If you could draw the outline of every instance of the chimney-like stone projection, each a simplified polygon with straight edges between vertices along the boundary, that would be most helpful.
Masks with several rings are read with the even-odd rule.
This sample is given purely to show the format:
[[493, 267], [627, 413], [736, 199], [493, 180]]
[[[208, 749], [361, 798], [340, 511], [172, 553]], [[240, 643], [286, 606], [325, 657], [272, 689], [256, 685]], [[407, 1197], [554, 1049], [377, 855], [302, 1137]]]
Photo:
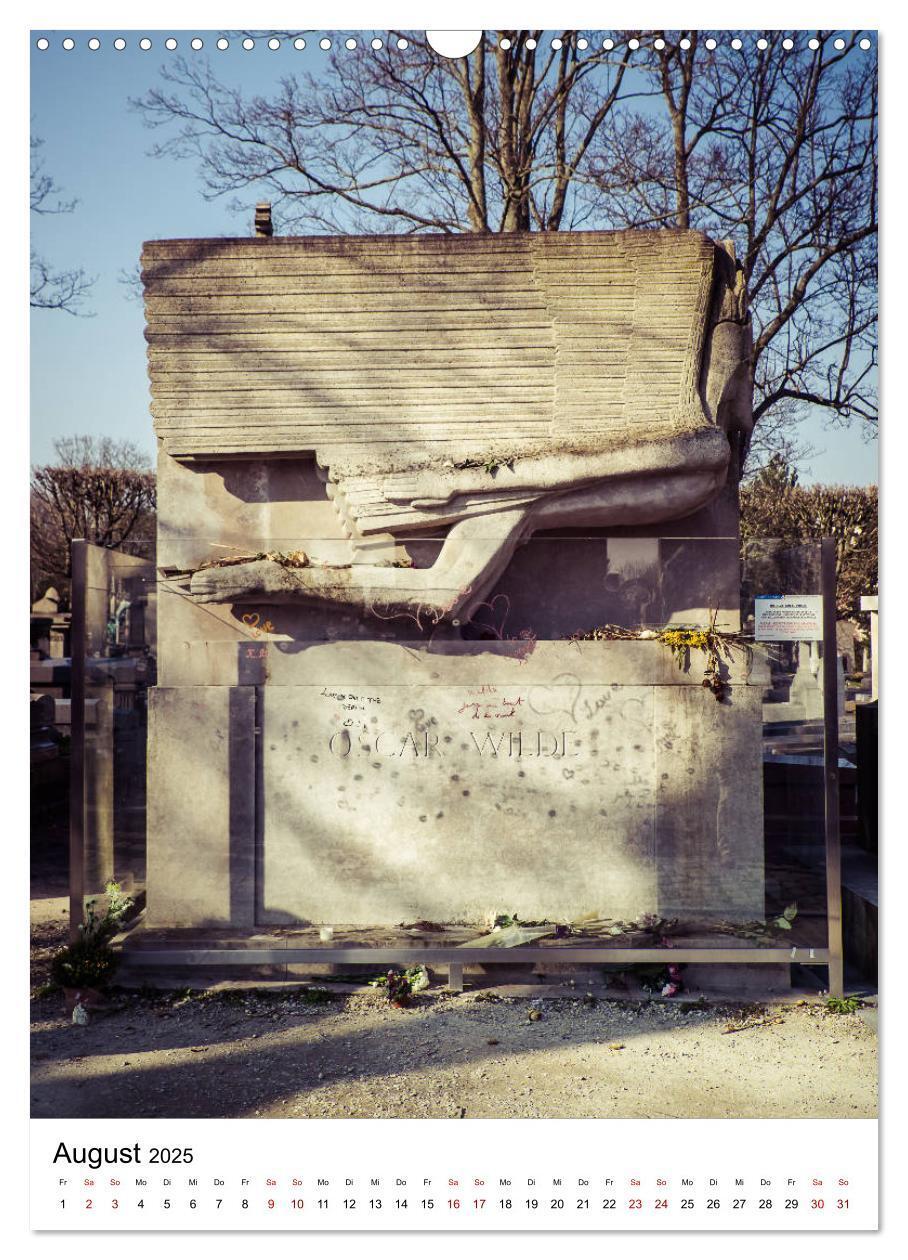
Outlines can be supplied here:
[[[751, 337], [744, 289], [732, 250], [692, 231], [642, 231], [386, 237], [277, 237], [263, 206], [257, 207], [255, 238], [149, 241], [142, 255], [153, 415], [159, 444], [159, 671], [150, 711], [148, 913], [152, 926], [250, 928], [299, 924], [393, 925], [405, 922], [478, 922], [495, 909], [529, 920], [658, 915], [696, 923], [763, 918], [760, 669], [743, 649], [724, 662], [721, 693], [706, 688], [697, 651], [684, 669], [655, 635], [666, 624], [739, 629], [737, 482], [752, 423]], [[643, 637], [614, 639], [614, 624]]]

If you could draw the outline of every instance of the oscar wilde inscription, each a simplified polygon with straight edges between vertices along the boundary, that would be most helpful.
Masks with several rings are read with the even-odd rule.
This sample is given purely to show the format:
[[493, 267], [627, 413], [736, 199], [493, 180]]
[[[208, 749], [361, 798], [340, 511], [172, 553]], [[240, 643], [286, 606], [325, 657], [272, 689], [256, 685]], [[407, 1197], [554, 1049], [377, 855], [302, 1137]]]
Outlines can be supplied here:
[[606, 900], [621, 911], [642, 910], [653, 857], [655, 793], [652, 687], [583, 684], [567, 673], [544, 685], [455, 685], [449, 682], [264, 688], [261, 714], [265, 804], [262, 861], [262, 922], [305, 920], [370, 923], [481, 918], [490, 905], [517, 895], [522, 915], [548, 917]]

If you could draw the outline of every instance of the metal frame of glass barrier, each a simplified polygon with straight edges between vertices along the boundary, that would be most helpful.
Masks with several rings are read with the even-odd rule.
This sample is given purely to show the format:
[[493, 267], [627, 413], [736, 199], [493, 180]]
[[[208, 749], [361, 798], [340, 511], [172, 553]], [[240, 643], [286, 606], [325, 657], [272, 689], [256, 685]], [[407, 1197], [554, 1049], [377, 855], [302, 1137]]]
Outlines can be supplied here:
[[[112, 564], [124, 574], [140, 577], [143, 570], [150, 571], [152, 567], [149, 561], [79, 540], [72, 540], [71, 567], [71, 737], [69, 835], [69, 938], [76, 941], [85, 916], [86, 862], [90, 856], [106, 863], [113, 869], [114, 832], [110, 830], [105, 855], [89, 853], [89, 767], [86, 736], [89, 683], [88, 661], [100, 645], [93, 630], [99, 609], [89, 607], [93, 595], [107, 599]], [[110, 829], [114, 828], [114, 803], [112, 799], [109, 803]]]
[[[735, 965], [796, 963], [829, 968], [828, 992], [842, 997], [844, 984], [839, 809], [839, 737], [837, 712], [836, 595], [836, 552], [834, 539], [825, 539], [821, 545], [821, 591], [823, 602], [824, 736], [824, 779], [827, 940], [826, 947], [797, 946], [724, 948], [700, 947], [519, 946], [510, 948], [472, 948], [468, 946], [389, 946], [301, 947], [290, 944], [169, 947], [130, 950], [130, 966], [142, 968], [234, 966], [245, 967], [301, 964], [410, 965], [419, 963], [446, 968], [451, 989], [462, 989], [464, 965], [550, 962], [586, 964], [683, 963]], [[72, 924], [81, 921], [83, 898], [82, 865], [84, 858], [83, 844], [86, 544], [73, 544], [73, 806], [70, 844]]]

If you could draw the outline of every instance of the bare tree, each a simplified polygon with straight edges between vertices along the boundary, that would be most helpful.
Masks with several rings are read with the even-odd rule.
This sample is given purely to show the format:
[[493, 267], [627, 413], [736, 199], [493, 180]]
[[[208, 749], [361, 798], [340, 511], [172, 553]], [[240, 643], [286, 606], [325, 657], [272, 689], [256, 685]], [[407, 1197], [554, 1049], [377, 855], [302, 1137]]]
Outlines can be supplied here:
[[590, 195], [605, 216], [630, 226], [700, 228], [717, 239], [732, 239], [745, 273], [754, 326], [755, 456], [764, 457], [788, 443], [806, 403], [823, 409], [829, 417], [844, 422], [856, 420], [871, 434], [877, 426], [876, 367], [877, 113], [876, 58], [857, 49], [858, 35], [849, 33], [838, 50], [831, 33], [816, 33], [817, 49], [810, 49], [799, 32], [793, 49], [784, 49], [785, 31], [762, 31], [763, 50], [749, 36], [747, 51], [734, 51], [727, 32], [716, 32], [714, 49], [706, 47], [707, 34], [690, 31], [684, 49], [678, 36], [665, 36], [661, 50], [648, 38], [643, 65], [661, 94], [669, 124], [649, 111], [616, 111], [598, 139]]
[[754, 388], [757, 425], [750, 456], [758, 464], [774, 452], [805, 457], [797, 438], [797, 424], [811, 405], [841, 423], [859, 422], [869, 434], [876, 428], [876, 193], [877, 99], [875, 56], [858, 50], [854, 33], [836, 50], [831, 34], [819, 32], [815, 51], [797, 31], [793, 50], [782, 47], [786, 32], [764, 31], [765, 48], [731, 49], [730, 32], [715, 33], [713, 50], [705, 33], [637, 32], [642, 47], [630, 54], [625, 33], [615, 34], [614, 48], [580, 49], [573, 32], [499, 31], [466, 59], [445, 60], [410, 31], [405, 55], [391, 38], [378, 52], [363, 46], [331, 56], [324, 77], [285, 77], [270, 100], [221, 84], [205, 62], [178, 61], [162, 72], [164, 82], [133, 103], [150, 127], [169, 131], [153, 152], [196, 161], [206, 197], [270, 195], [283, 230], [475, 232], [623, 227], [692, 227], [734, 242], [748, 285], [755, 335]]
[[118, 548], [131, 554], [150, 557], [154, 554], [155, 477], [147, 458], [132, 442], [86, 436], [75, 436], [54, 441], [56, 463], [33, 467], [31, 479], [31, 550], [33, 591], [38, 592], [49, 583], [66, 588], [71, 574], [71, 540], [81, 537], [102, 547]]
[[[82, 308], [85, 299], [94, 282], [82, 269], [57, 269], [47, 262], [36, 250], [32, 249], [30, 263], [30, 304], [32, 308], [61, 310], [74, 315], [87, 313]], [[39, 151], [44, 141], [37, 137], [31, 137], [30, 192], [30, 211], [38, 215], [68, 214], [73, 212], [78, 203], [76, 199], [62, 200], [60, 188], [45, 170]]]
[[468, 58], [446, 60], [417, 34], [407, 32], [409, 47], [403, 55], [389, 38], [381, 50], [361, 46], [331, 56], [327, 78], [285, 76], [272, 99], [250, 98], [218, 81], [207, 62], [179, 60], [162, 72], [163, 84], [132, 103], [152, 129], [178, 123], [177, 130], [154, 147], [155, 154], [196, 160], [206, 196], [269, 191], [282, 227], [326, 231], [485, 232], [577, 226], [572, 193], [575, 179], [588, 163], [591, 142], [621, 95], [627, 67], [626, 56], [602, 49], [581, 52], [570, 32], [564, 32], [556, 49], [540, 32], [501, 31], [494, 41], [486, 37]]

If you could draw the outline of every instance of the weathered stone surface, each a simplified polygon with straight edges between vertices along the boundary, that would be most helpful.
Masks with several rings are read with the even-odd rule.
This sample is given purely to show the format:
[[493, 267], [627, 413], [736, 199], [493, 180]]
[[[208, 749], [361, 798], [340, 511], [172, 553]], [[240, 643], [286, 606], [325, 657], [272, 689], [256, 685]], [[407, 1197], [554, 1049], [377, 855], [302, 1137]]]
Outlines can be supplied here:
[[655, 752], [656, 802], [656, 855], [658, 911], [664, 916], [707, 921], [761, 919], [764, 911], [761, 703], [761, 688], [755, 686], [731, 687], [727, 701], [719, 706], [704, 689], [669, 687], [655, 688], [653, 740]]
[[343, 532], [356, 538], [448, 528], [440, 552], [405, 574], [360, 556], [349, 570], [324, 569], [317, 562], [291, 573], [263, 564], [204, 570], [193, 575], [188, 592], [199, 601], [264, 603], [306, 601], [373, 614], [379, 609], [457, 621], [470, 616], [506, 565], [515, 547], [541, 528], [644, 525], [688, 516], [718, 497], [752, 423], [749, 396], [750, 334], [738, 272], [727, 253], [698, 232], [525, 233], [511, 237], [319, 238], [149, 242], [143, 254], [153, 411], [167, 453], [181, 459], [315, 454]]
[[251, 926], [254, 920], [255, 842], [255, 692], [253, 688], [200, 687], [156, 688], [150, 691], [147, 824], [148, 916], [150, 926]]
[[[716, 610], [723, 629], [738, 629], [737, 462], [750, 423], [748, 323], [734, 266], [726, 252], [696, 233], [650, 232], [492, 238], [324, 238], [154, 242], [144, 250], [150, 370], [159, 439], [159, 687], [152, 701], [149, 785], [149, 916], [157, 925], [243, 927], [312, 921], [370, 925], [480, 917], [493, 910], [543, 919], [654, 914], [750, 919], [763, 914], [759, 697], [766, 673], [763, 657], [732, 662], [730, 704], [701, 688], [702, 660], [684, 674], [656, 642], [569, 642], [567, 636], [605, 624], [705, 623]], [[299, 551], [310, 560], [302, 569], [280, 559]], [[202, 568], [211, 560], [252, 556], [241, 563]]]

